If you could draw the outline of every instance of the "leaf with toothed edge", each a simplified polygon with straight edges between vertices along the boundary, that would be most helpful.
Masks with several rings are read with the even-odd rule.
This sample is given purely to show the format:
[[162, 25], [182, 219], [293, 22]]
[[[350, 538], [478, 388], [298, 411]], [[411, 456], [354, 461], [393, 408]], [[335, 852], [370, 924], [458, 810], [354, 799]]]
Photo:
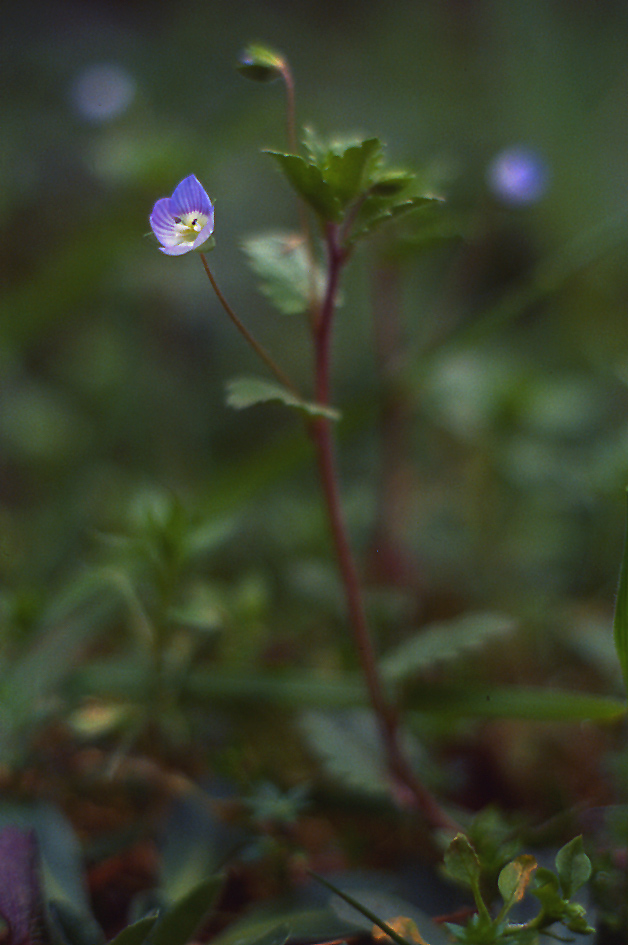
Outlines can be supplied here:
[[279, 401], [287, 406], [301, 411], [311, 416], [323, 417], [330, 420], [338, 420], [340, 416], [339, 412], [333, 408], [320, 405], [302, 400], [285, 388], [278, 384], [261, 378], [251, 377], [242, 377], [233, 379], [227, 383], [227, 404], [235, 409], [242, 409], [269, 401]]

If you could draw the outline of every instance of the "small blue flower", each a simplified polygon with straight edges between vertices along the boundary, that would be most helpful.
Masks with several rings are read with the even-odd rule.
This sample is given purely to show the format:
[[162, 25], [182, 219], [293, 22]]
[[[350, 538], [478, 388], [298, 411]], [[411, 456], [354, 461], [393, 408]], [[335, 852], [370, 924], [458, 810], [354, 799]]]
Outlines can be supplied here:
[[194, 175], [190, 175], [177, 186], [170, 198], [163, 198], [157, 201], [150, 216], [150, 225], [155, 235], [161, 244], [160, 248], [163, 253], [170, 255], [180, 255], [198, 248], [210, 238], [214, 228], [214, 208], [208, 195], [198, 180]]

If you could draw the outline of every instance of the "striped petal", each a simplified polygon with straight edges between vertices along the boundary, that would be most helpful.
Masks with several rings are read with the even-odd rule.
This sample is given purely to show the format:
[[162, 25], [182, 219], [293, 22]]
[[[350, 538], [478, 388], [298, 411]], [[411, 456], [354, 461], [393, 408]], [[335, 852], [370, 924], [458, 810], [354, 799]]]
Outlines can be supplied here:
[[162, 252], [168, 255], [175, 256], [184, 254], [191, 251], [194, 247], [194, 244], [190, 242], [184, 242], [177, 245], [165, 246], [158, 247]]
[[155, 204], [149, 219], [151, 227], [155, 235], [162, 245], [173, 246], [180, 242], [180, 236], [177, 229], [177, 225], [171, 207], [171, 198], [160, 198]]
[[201, 213], [208, 217], [212, 214], [213, 208], [208, 195], [198, 180], [194, 175], [190, 175], [179, 184], [173, 193], [171, 200], [171, 210], [174, 215], [181, 215], [185, 213]]

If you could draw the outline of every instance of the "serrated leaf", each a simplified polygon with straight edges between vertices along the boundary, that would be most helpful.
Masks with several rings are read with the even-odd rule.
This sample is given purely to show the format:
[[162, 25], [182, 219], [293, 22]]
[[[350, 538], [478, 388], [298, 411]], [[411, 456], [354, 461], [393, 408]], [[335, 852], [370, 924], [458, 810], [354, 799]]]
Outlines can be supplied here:
[[583, 840], [581, 835], [571, 840], [558, 851], [555, 861], [564, 897], [568, 899], [572, 897], [574, 893], [586, 883], [590, 876], [592, 869], [590, 860], [584, 851]]
[[379, 197], [391, 197], [397, 195], [411, 184], [415, 180], [416, 176], [413, 172], [402, 170], [390, 170], [379, 173], [371, 186], [370, 191], [372, 195]]
[[320, 760], [326, 772], [341, 783], [365, 794], [385, 796], [390, 795], [390, 782], [385, 761], [382, 755], [380, 740], [370, 712], [360, 711], [334, 714], [313, 710], [301, 714], [300, 726], [311, 749]]
[[201, 883], [179, 901], [160, 918], [150, 933], [149, 938], [150, 945], [186, 945], [190, 940], [212, 908], [222, 887], [224, 880], [222, 876], [215, 876]]
[[313, 128], [309, 126], [304, 126], [302, 136], [302, 142], [311, 163], [321, 166], [324, 164], [329, 152], [329, 147], [316, 133]]
[[323, 219], [338, 222], [342, 216], [342, 207], [340, 202], [324, 179], [320, 169], [300, 156], [287, 153], [267, 150], [266, 152], [276, 160], [291, 186]]
[[338, 153], [331, 152], [328, 157], [322, 169], [322, 176], [340, 202], [344, 206], [356, 199], [370, 184], [370, 176], [378, 162], [382, 147], [381, 141], [376, 138], [370, 138], [350, 145]]
[[318, 266], [312, 277], [311, 262], [304, 242], [293, 234], [285, 233], [268, 233], [245, 239], [242, 245], [252, 268], [262, 279], [260, 290], [275, 306], [281, 313], [290, 315], [305, 312], [309, 307], [313, 292], [315, 301], [320, 301], [325, 288], [325, 277]]
[[628, 529], [627, 527], [624, 546], [614, 618], [614, 636], [615, 646], [621, 669], [626, 689], [628, 690]]
[[534, 872], [537, 868], [536, 858], [528, 854], [523, 854], [505, 866], [500, 872], [498, 879], [498, 887], [507, 911], [516, 903], [522, 900]]
[[381, 669], [386, 679], [392, 682], [399, 682], [439, 663], [457, 658], [488, 643], [488, 642], [513, 630], [515, 625], [512, 619], [504, 615], [489, 612], [485, 613], [469, 613], [450, 621], [436, 623], [423, 628], [392, 651], [385, 655], [381, 662]]
[[408, 213], [441, 202], [439, 197], [417, 195], [404, 197], [400, 196], [384, 197], [374, 194], [366, 198], [355, 218], [348, 239], [351, 244], [367, 236], [382, 225], [397, 217]]
[[145, 941], [156, 922], [158, 917], [154, 915], [145, 917], [125, 928], [114, 937], [107, 945], [141, 945]]
[[311, 416], [321, 416], [331, 420], [338, 420], [340, 415], [337, 410], [301, 400], [285, 388], [276, 383], [261, 378], [251, 377], [241, 377], [230, 380], [227, 385], [227, 404], [235, 409], [243, 409], [260, 403], [277, 400], [288, 406], [299, 410]]
[[449, 876], [461, 883], [474, 889], [478, 887], [481, 871], [480, 862], [476, 852], [466, 836], [458, 833], [451, 842], [444, 856], [444, 866]]

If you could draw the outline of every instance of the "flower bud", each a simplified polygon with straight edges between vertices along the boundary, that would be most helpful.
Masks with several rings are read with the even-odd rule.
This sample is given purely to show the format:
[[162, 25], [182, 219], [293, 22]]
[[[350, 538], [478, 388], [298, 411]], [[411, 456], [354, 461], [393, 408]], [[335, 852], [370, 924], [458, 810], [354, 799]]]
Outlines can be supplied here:
[[285, 69], [285, 62], [282, 56], [268, 47], [257, 44], [250, 44], [238, 57], [237, 69], [244, 76], [254, 81], [263, 82], [269, 82], [281, 77]]

